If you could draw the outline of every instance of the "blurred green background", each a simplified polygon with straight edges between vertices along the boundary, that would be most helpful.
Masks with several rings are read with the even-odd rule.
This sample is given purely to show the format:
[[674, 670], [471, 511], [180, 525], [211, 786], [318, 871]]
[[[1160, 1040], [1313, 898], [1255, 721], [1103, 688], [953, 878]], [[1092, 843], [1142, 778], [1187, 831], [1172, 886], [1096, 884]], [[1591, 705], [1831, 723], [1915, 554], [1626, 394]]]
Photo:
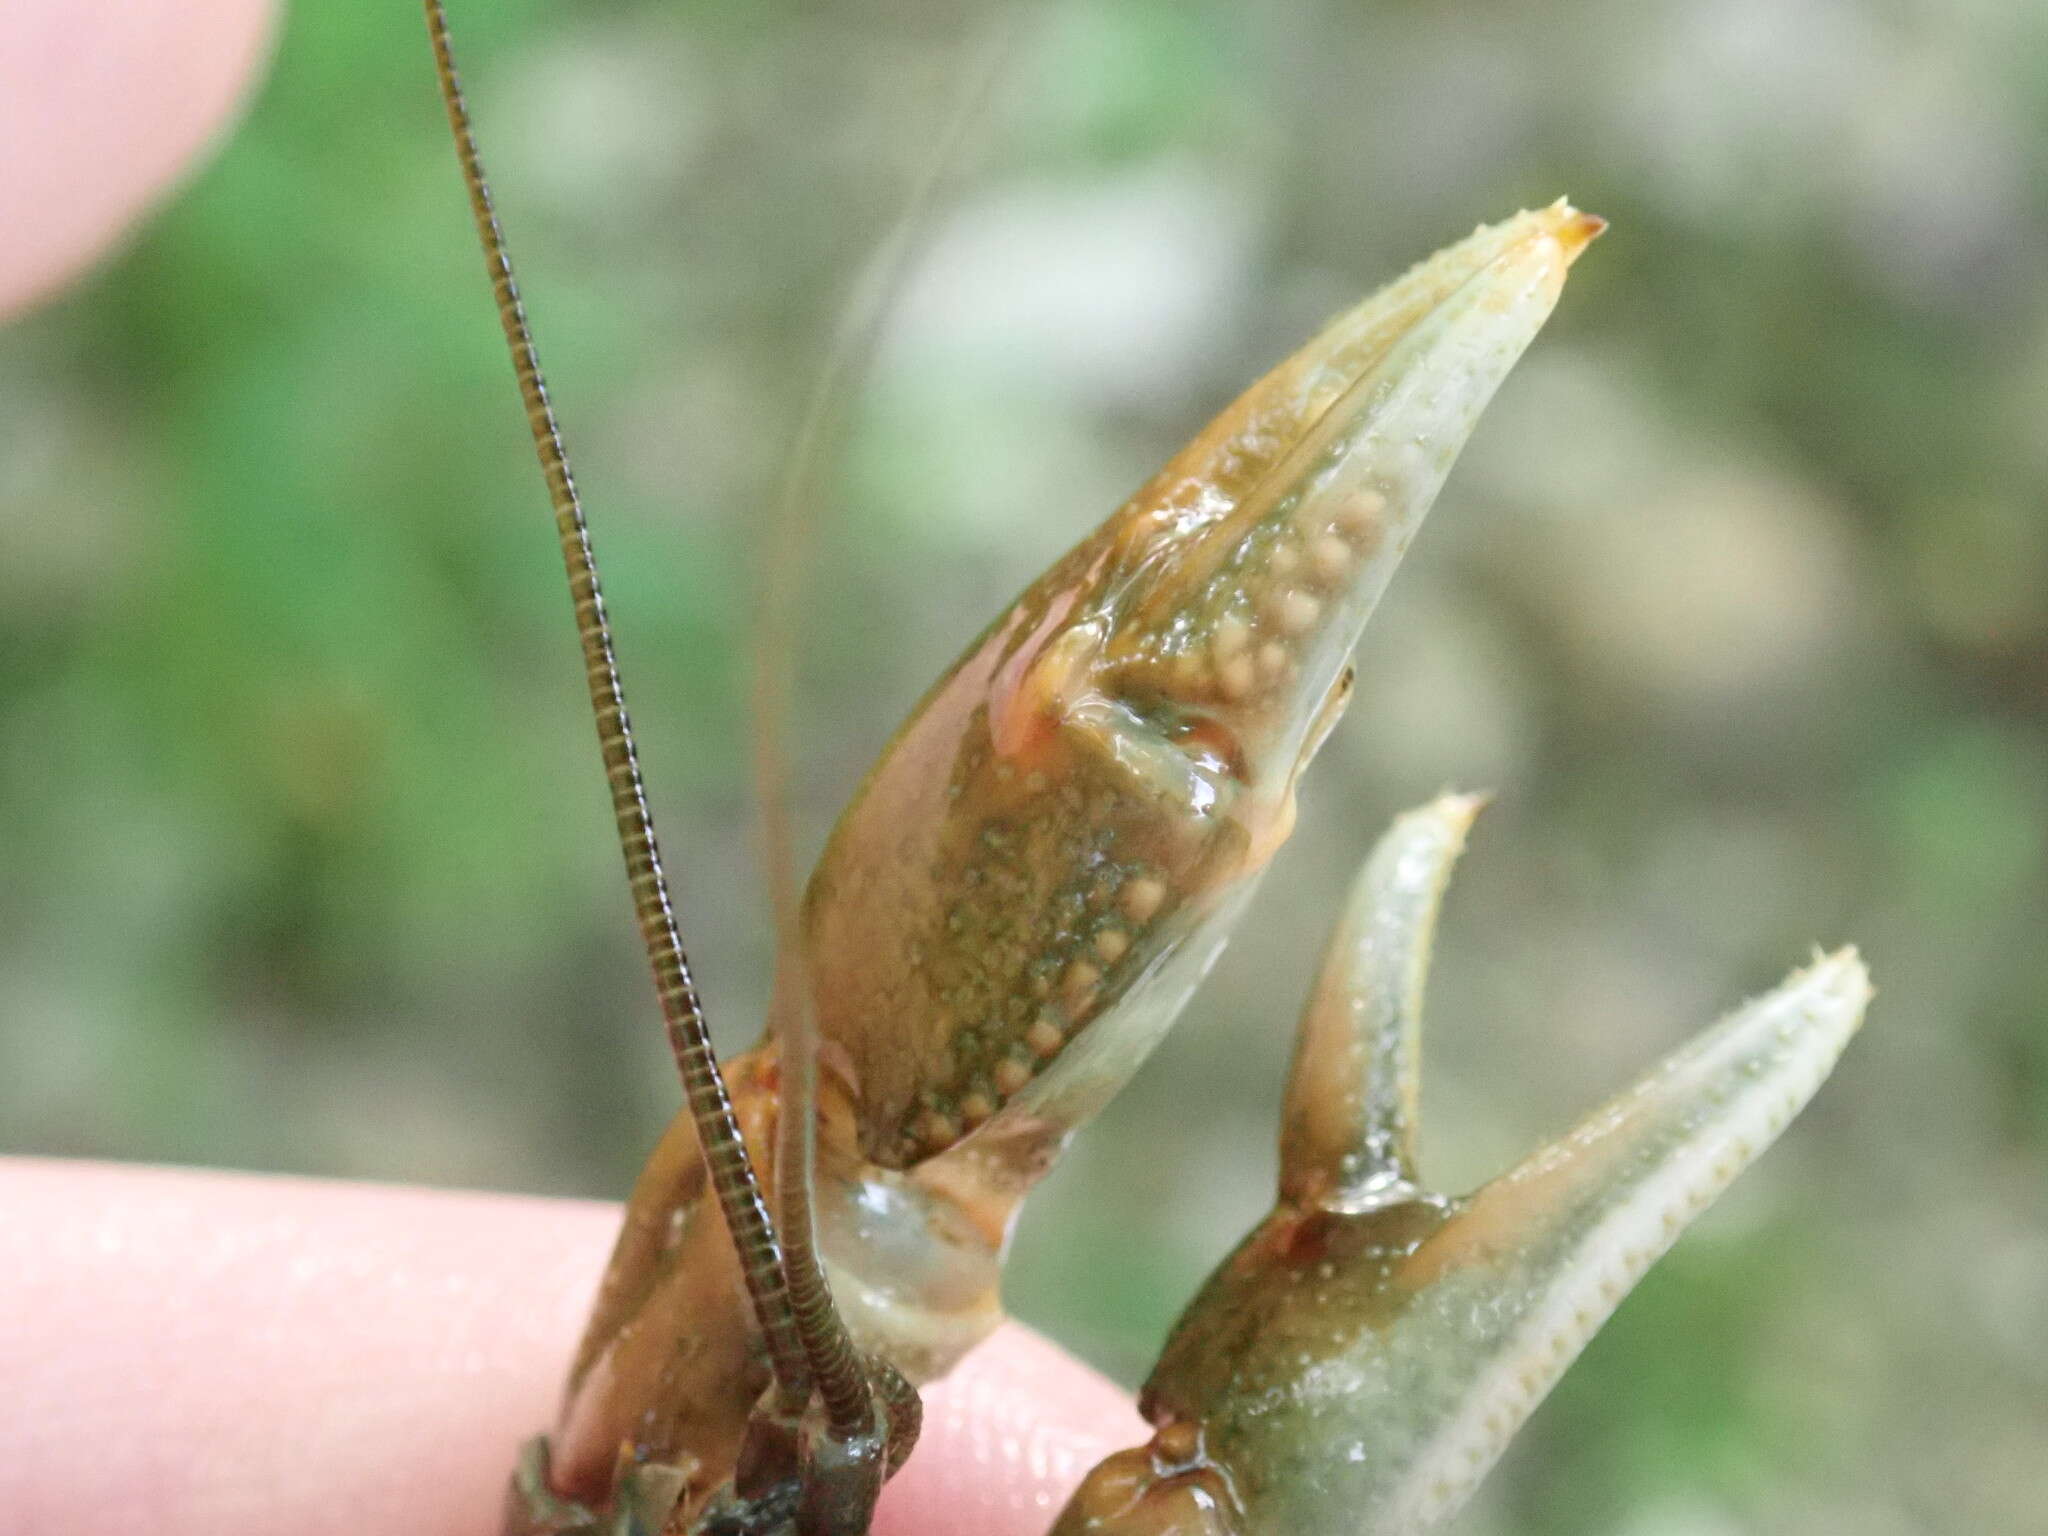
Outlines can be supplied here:
[[[1868, 1028], [1806, 1118], [1646, 1283], [1538, 1416], [1460, 1529], [1469, 1534], [1980, 1533], [2048, 1528], [2048, 12], [2017, 0], [1292, 4], [1101, 0], [1030, 8], [858, 399], [818, 547], [800, 660], [798, 810], [808, 849], [912, 699], [990, 615], [1242, 385], [1339, 306], [1472, 225], [1565, 192], [1614, 221], [1480, 433], [1361, 651], [1361, 687], [1251, 920], [1160, 1057], [1065, 1163], [1023, 1221], [1011, 1292], [1017, 1312], [1131, 1382], [1200, 1275], [1267, 1203], [1278, 1087], [1294, 1008], [1333, 903], [1382, 822], [1446, 784], [1498, 787], [1452, 898], [1435, 977], [1426, 1154], [1445, 1183], [1475, 1183], [1819, 943], [1861, 942], [1882, 989]], [[676, 1100], [617, 871], [555, 554], [411, 8], [305, 4], [289, 15], [270, 79], [221, 153], [118, 259], [0, 340], [0, 1148], [617, 1197]], [[495, 3], [455, 16], [480, 125], [597, 528], [691, 949], [727, 1046], [752, 1039], [770, 964], [742, 731], [762, 515], [837, 309], [950, 114], [983, 12], [941, 4]]]

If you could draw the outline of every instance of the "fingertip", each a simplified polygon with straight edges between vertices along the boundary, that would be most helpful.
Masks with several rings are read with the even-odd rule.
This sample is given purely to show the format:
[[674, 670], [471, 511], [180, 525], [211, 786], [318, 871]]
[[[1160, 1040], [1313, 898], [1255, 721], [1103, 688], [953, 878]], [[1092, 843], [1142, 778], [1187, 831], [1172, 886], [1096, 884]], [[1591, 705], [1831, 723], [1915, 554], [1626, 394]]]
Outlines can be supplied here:
[[55, 1536], [245, 1536], [403, 1530], [436, 1536], [490, 1536], [518, 1442], [544, 1426], [618, 1216], [612, 1206], [184, 1170], [0, 1159], [0, 1316], [23, 1325], [0, 1327], [0, 1376], [23, 1411], [0, 1424], [0, 1528]]
[[12, 0], [0, 8], [0, 140], [10, 151], [0, 157], [0, 315], [39, 301], [102, 254], [180, 178], [236, 111], [266, 54], [274, 16], [271, 0], [136, 0], [120, 5], [59, 0]]
[[[0, 1332], [0, 1381], [36, 1409], [0, 1424], [0, 1510], [40, 1536], [315, 1533], [402, 1529], [439, 1536], [489, 1536], [517, 1444], [551, 1419], [560, 1381], [618, 1219], [612, 1206], [165, 1169], [0, 1159], [0, 1315], [34, 1324]], [[1044, 1338], [1014, 1323], [1000, 1329], [946, 1380], [925, 1389], [925, 1432], [909, 1464], [884, 1492], [877, 1536], [969, 1531], [979, 1536], [1040, 1536], [1083, 1475], [1107, 1453], [1147, 1438], [1127, 1393]], [[147, 1492], [112, 1512], [88, 1492], [110, 1488]]]

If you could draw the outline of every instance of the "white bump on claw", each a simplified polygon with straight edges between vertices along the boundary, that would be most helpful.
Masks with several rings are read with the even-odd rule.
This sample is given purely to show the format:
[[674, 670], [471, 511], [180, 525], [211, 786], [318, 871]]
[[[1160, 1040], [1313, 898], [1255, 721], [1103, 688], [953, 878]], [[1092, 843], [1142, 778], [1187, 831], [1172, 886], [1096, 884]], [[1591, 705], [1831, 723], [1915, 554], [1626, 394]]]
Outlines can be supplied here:
[[1356, 536], [1368, 533], [1377, 527], [1386, 507], [1385, 497], [1376, 491], [1362, 490], [1340, 501], [1335, 511], [1335, 519], [1338, 527]]
[[1334, 534], [1325, 534], [1315, 540], [1310, 551], [1310, 558], [1316, 574], [1323, 581], [1333, 583], [1340, 581], [1348, 574], [1353, 558], [1353, 551], [1348, 543]]
[[1302, 635], [1313, 625], [1321, 612], [1321, 604], [1312, 595], [1296, 590], [1290, 590], [1281, 594], [1272, 605], [1272, 618], [1282, 632], [1289, 635]]
[[1155, 915], [1164, 901], [1165, 887], [1163, 882], [1153, 876], [1139, 876], [1127, 882], [1120, 893], [1119, 903], [1126, 916], [1136, 923], [1145, 923]]
[[1250, 638], [1249, 627], [1242, 618], [1230, 613], [1218, 620], [1213, 631], [1210, 644], [1211, 653], [1220, 667], [1243, 651]]
[[1228, 702], [1240, 702], [1251, 694], [1256, 681], [1253, 663], [1249, 657], [1240, 653], [1233, 655], [1219, 666], [1217, 677], [1218, 692]]

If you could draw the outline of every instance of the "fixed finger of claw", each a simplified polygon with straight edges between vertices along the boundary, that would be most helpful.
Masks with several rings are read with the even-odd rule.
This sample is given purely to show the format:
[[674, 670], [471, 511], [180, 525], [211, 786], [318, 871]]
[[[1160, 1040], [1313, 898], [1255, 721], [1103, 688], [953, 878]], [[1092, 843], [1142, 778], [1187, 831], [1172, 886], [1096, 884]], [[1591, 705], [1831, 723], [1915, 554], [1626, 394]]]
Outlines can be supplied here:
[[1399, 818], [1375, 848], [1354, 885], [1303, 1016], [1283, 1108], [1281, 1150], [1283, 1198], [1355, 1210], [1414, 1196], [1417, 1186], [1413, 1144], [1419, 1092], [1421, 1016], [1427, 971], [1441, 899], [1483, 795], [1448, 794]]

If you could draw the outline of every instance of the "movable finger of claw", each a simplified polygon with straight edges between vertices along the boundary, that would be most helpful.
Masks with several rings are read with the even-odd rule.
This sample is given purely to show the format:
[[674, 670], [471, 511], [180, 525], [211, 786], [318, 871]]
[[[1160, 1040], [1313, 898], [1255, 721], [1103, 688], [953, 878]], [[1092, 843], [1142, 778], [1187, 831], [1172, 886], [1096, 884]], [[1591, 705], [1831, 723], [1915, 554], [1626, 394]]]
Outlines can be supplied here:
[[1472, 821], [1486, 801], [1482, 795], [1448, 794], [1399, 818], [1376, 846], [1353, 886], [1342, 918], [1326, 948], [1321, 972], [1302, 1019], [1282, 1113], [1282, 1196], [1305, 1205], [1326, 1204], [1351, 1209], [1413, 1196], [1418, 1180], [1412, 1157], [1419, 1090], [1421, 1020], [1426, 979], [1441, 900]]

